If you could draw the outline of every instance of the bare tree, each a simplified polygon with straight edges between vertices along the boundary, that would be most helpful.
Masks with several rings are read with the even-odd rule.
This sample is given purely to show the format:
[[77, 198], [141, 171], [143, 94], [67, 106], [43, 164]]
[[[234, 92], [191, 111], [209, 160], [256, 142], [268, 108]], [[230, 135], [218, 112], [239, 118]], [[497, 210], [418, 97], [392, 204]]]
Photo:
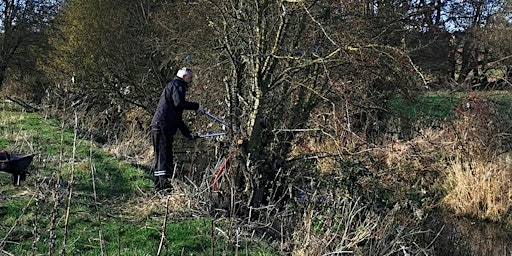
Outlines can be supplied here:
[[[408, 26], [399, 19], [385, 26], [385, 19], [391, 19], [386, 13], [394, 11], [393, 5], [377, 6], [373, 3], [348, 4], [331, 1], [253, 1], [249, 2], [213, 1], [217, 16], [209, 18], [223, 51], [218, 59], [229, 62], [219, 72], [223, 73], [234, 140], [242, 143], [241, 150], [237, 151], [240, 162], [239, 169], [243, 171], [251, 193], [249, 203], [256, 207], [269, 199], [268, 191], [280, 190], [276, 175], [286, 168], [298, 134], [303, 131], [319, 129], [320, 116], [326, 116], [322, 111], [328, 110], [331, 135], [337, 141], [343, 129], [356, 129], [350, 122], [369, 119], [361, 122], [366, 131], [377, 129], [375, 123], [384, 119], [385, 111], [385, 100], [398, 91], [410, 97], [422, 82], [422, 75], [405, 51], [389, 42], [394, 42], [389, 35], [404, 30]], [[404, 12], [408, 9], [403, 5]]]
[[20, 70], [34, 69], [33, 64], [41, 52], [35, 50], [45, 45], [43, 34], [49, 22], [57, 10], [60, 1], [54, 1], [40, 0], [36, 1], [20, 0], [2, 0], [0, 3], [0, 89], [1, 89], [9, 69]]
[[322, 26], [314, 17], [315, 5], [311, 6], [301, 1], [271, 1], [235, 2], [224, 1], [214, 4], [218, 11], [219, 17], [210, 19], [216, 29], [218, 39], [229, 62], [224, 71], [230, 117], [235, 138], [243, 140], [243, 149], [237, 157], [247, 164], [241, 164], [250, 182], [254, 182], [251, 203], [256, 207], [266, 200], [265, 196], [278, 170], [283, 167], [284, 161], [290, 152], [294, 135], [293, 130], [305, 128], [311, 112], [329, 85], [327, 65], [331, 59], [340, 54], [340, 50], [334, 41], [330, 39]]
[[[327, 100], [326, 94], [338, 84], [351, 78], [347, 71], [355, 69], [354, 63], [346, 62], [351, 59], [350, 53], [354, 47], [348, 47], [349, 40], [342, 37], [351, 33], [346, 31], [339, 33], [340, 23], [328, 20], [334, 15], [348, 19], [347, 13], [353, 10], [333, 3], [326, 3], [302, 1], [270, 1], [236, 2], [224, 1], [216, 5], [221, 19], [212, 19], [220, 42], [229, 61], [229, 66], [224, 72], [230, 112], [235, 138], [243, 138], [243, 150], [239, 157], [244, 158], [246, 177], [251, 177], [249, 182], [253, 182], [251, 200], [252, 205], [257, 206], [267, 199], [267, 191], [271, 189], [275, 176], [285, 165], [293, 146], [293, 142], [297, 132], [308, 128], [311, 113], [315, 112], [315, 107]], [[361, 50], [368, 49], [377, 49], [373, 47], [362, 47]]]
[[457, 81], [461, 83], [466, 82], [472, 83], [479, 79], [482, 75], [481, 73], [483, 61], [486, 57], [488, 50], [481, 44], [479, 36], [481, 32], [486, 30], [486, 26], [490, 25], [494, 17], [505, 12], [510, 12], [510, 7], [507, 1], [500, 1], [491, 0], [487, 1], [477, 1], [451, 2], [448, 7], [448, 14], [451, 18], [450, 26], [455, 30], [459, 31], [457, 40], [461, 43], [456, 46], [463, 48], [459, 58], [461, 62], [458, 74]]

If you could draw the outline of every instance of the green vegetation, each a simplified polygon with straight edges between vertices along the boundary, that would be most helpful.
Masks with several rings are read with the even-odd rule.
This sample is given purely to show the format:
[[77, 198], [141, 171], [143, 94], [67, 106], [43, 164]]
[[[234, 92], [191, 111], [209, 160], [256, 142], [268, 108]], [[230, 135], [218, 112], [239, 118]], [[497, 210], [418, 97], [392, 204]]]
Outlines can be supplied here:
[[463, 93], [462, 92], [456, 93], [438, 92], [430, 92], [412, 100], [407, 100], [398, 95], [394, 97], [388, 102], [387, 106], [393, 115], [417, 119], [443, 119], [452, 116], [455, 107], [465, 99], [467, 99], [473, 95], [478, 95], [477, 98], [486, 99], [495, 103], [499, 108], [502, 113], [510, 113], [512, 96], [508, 92], [504, 91], [483, 92]]
[[[26, 255], [30, 253], [37, 255], [48, 254], [50, 250], [55, 254], [65, 253], [71, 255], [155, 255], [159, 247], [164, 221], [166, 221], [166, 238], [160, 255], [211, 255], [212, 251], [218, 254], [234, 255], [235, 245], [224, 236], [211, 231], [211, 225], [214, 221], [216, 226], [227, 225], [219, 221], [213, 220], [206, 214], [199, 216], [191, 216], [183, 213], [186, 205], [180, 204], [179, 196], [154, 194], [150, 175], [143, 170], [110, 156], [88, 140], [76, 139], [72, 128], [50, 119], [45, 119], [33, 113], [22, 113], [14, 111], [0, 111], [0, 147], [12, 153], [31, 153], [36, 155], [29, 170], [31, 174], [19, 187], [12, 186], [10, 174], [0, 172], [0, 250], [16, 255]], [[251, 255], [275, 255], [263, 246], [241, 239], [238, 252]], [[169, 210], [169, 217], [165, 219], [166, 199], [173, 208]]]
[[393, 114], [399, 116], [403, 116], [411, 118], [433, 118], [440, 119], [445, 118], [453, 114], [453, 109], [455, 104], [459, 103], [464, 95], [461, 94], [435, 93], [431, 93], [422, 96], [419, 98], [412, 101], [408, 101], [402, 97], [396, 96], [389, 101], [388, 107]]

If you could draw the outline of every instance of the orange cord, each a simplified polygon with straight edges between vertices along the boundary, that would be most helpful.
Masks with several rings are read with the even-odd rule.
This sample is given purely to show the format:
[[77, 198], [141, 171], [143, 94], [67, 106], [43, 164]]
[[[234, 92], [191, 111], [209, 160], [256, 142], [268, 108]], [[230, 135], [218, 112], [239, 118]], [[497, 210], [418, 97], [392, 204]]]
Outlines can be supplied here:
[[214, 192], [218, 192], [218, 180], [220, 176], [224, 170], [228, 161], [229, 161], [231, 156], [228, 156], [225, 160], [223, 164], [219, 169], [216, 174], [213, 183], [213, 188]]

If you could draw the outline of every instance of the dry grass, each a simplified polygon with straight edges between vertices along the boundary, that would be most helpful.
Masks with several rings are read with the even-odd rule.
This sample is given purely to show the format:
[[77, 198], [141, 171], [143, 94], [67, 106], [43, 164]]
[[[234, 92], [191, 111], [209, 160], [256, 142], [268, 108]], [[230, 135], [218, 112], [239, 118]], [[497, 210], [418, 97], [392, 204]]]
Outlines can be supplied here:
[[127, 159], [134, 163], [145, 165], [151, 165], [151, 161], [153, 160], [153, 149], [149, 142], [151, 142], [150, 135], [141, 130], [136, 129], [135, 124], [131, 124], [133, 125], [125, 132], [125, 136], [114, 143], [105, 145], [103, 146], [103, 150], [119, 158]]
[[506, 220], [512, 205], [512, 185], [510, 181], [512, 170], [512, 155], [509, 144], [510, 136], [508, 132], [511, 126], [510, 119], [506, 118], [506, 114], [500, 106], [497, 101], [472, 95], [456, 109], [457, 116], [454, 120], [448, 134], [453, 135], [448, 138], [455, 142], [451, 152], [444, 151], [452, 156], [452, 160], [447, 162], [445, 187], [448, 193], [441, 202], [458, 215], [464, 215], [494, 221]]
[[160, 216], [165, 215], [167, 200], [169, 200], [168, 205], [168, 211], [176, 213], [190, 211], [194, 211], [200, 208], [197, 201], [193, 200], [187, 193], [183, 193], [177, 190], [176, 192], [168, 194], [161, 193], [151, 194], [133, 198], [123, 203], [120, 207], [121, 211], [127, 216], [138, 219], [145, 219], [152, 216]]
[[420, 245], [418, 238], [423, 234], [430, 231], [422, 231], [421, 225], [416, 220], [409, 218], [403, 218], [399, 205], [385, 212], [377, 213], [354, 199], [346, 198], [333, 202], [327, 209], [319, 209], [312, 205], [304, 209], [301, 216], [291, 237], [287, 242], [292, 247], [291, 254], [295, 256], [338, 255], [431, 255], [432, 248]]
[[446, 185], [448, 189], [448, 193], [443, 201], [449, 208], [453, 209], [455, 213], [465, 215], [475, 216], [483, 219], [487, 219], [495, 221], [502, 220], [512, 207], [512, 185], [510, 182], [512, 171], [512, 156], [508, 155], [487, 161], [484, 160], [456, 158], [450, 165], [447, 170]]
[[[427, 130], [422, 130], [421, 135], [410, 141], [395, 141], [387, 145], [381, 153], [387, 172], [391, 169], [395, 170], [393, 174], [398, 175], [403, 179], [416, 179], [428, 172], [435, 172], [444, 177], [444, 187], [447, 192], [441, 203], [450, 209], [456, 214], [469, 216], [496, 221], [505, 219], [512, 206], [512, 185], [510, 181], [512, 174], [512, 155], [502, 155], [498, 157], [487, 158], [475, 155], [474, 152], [468, 153], [463, 150], [453, 141], [442, 131]], [[431, 189], [433, 184], [424, 184]], [[384, 175], [383, 182], [387, 180]]]
[[26, 141], [30, 139], [30, 135], [19, 128], [11, 125], [14, 124], [21, 122], [26, 119], [24, 118], [26, 117], [19, 115], [12, 115], [6, 112], [0, 112], [0, 126], [5, 128], [1, 129], [1, 131], [0, 136], [3, 138], [8, 139], [12, 141]]
[[349, 253], [354, 253], [354, 250], [358, 250], [358, 244], [370, 240], [374, 234], [379, 224], [379, 216], [370, 211], [356, 201], [347, 198], [340, 201], [338, 205], [333, 205], [334, 210], [338, 207], [338, 211], [331, 216], [324, 211], [315, 210], [313, 207], [306, 208], [293, 235], [294, 245], [293, 255], [323, 255], [326, 253], [338, 254]]

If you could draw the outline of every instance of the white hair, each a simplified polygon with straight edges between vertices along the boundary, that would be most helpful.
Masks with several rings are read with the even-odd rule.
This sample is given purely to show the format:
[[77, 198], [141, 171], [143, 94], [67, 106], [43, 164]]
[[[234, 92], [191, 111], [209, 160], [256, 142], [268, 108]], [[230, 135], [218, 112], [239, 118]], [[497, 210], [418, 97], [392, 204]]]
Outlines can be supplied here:
[[182, 78], [185, 76], [183, 75], [188, 75], [194, 72], [189, 68], [185, 67], [184, 67], [179, 70], [178, 71], [176, 76]]

